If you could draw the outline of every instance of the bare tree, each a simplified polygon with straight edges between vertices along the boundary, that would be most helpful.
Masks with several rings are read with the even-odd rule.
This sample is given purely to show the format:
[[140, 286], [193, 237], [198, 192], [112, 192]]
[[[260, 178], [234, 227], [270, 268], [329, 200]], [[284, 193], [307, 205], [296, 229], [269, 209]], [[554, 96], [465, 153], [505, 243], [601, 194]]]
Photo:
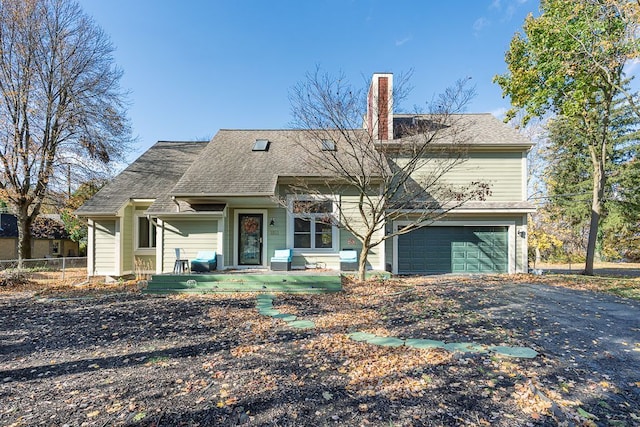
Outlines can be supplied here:
[[97, 163], [105, 164], [121, 156], [130, 143], [130, 127], [126, 115], [126, 94], [120, 89], [119, 82], [122, 72], [114, 66], [112, 45], [108, 37], [81, 9], [73, 0], [3, 0], [0, 5], [0, 192], [17, 214], [19, 231], [18, 244], [19, 260], [31, 257], [30, 226], [39, 212], [48, 189], [56, 177], [67, 177], [68, 165], [72, 163], [74, 171], [84, 171], [90, 175]]
[[[468, 117], [459, 114], [474, 95], [474, 90], [466, 86], [467, 80], [461, 80], [433, 100], [427, 113], [393, 114], [393, 109], [407, 94], [410, 74], [401, 75], [394, 84], [389, 84], [390, 94], [371, 89], [367, 92], [354, 89], [341, 74], [338, 78], [317, 70], [306, 76], [306, 80], [298, 84], [290, 93], [294, 128], [302, 130], [297, 144], [303, 150], [308, 174], [289, 186], [289, 192], [300, 195], [310, 195], [320, 200], [328, 194], [354, 195], [350, 197], [342, 197], [333, 214], [325, 218], [325, 222], [350, 232], [362, 245], [358, 274], [360, 280], [364, 280], [369, 252], [386, 240], [424, 226], [471, 199], [484, 199], [489, 193], [488, 184], [470, 181], [467, 185], [455, 185], [447, 181], [447, 173], [466, 160], [467, 129], [471, 124]], [[406, 221], [402, 229], [391, 230], [387, 228], [396, 220]], [[313, 213], [314, 203], [309, 203], [308, 210]]]

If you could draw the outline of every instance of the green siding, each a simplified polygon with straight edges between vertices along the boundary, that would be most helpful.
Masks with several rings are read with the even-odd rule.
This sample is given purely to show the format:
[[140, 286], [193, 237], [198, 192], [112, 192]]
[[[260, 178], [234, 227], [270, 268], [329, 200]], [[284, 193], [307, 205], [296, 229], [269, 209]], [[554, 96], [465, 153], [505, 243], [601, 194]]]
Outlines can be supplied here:
[[116, 270], [116, 219], [109, 220], [94, 220], [95, 231], [94, 252], [94, 265], [95, 274], [100, 275], [109, 275], [120, 274]]
[[528, 233], [527, 228], [527, 215], [523, 214], [516, 218], [515, 224], [516, 226], [516, 264], [515, 268], [517, 273], [528, 273], [528, 261], [527, 244], [527, 240], [521, 236], [522, 233], [525, 237]]
[[125, 208], [121, 233], [122, 239], [122, 267], [123, 271], [134, 271], [134, 228], [133, 224], [135, 219], [133, 206], [129, 206]]
[[[444, 175], [440, 182], [455, 186], [464, 186], [476, 181], [490, 184], [491, 195], [487, 197], [487, 201], [519, 201], [524, 200], [523, 187], [523, 153], [519, 152], [471, 152], [464, 161], [456, 165]], [[413, 176], [418, 182], [422, 182], [436, 167], [438, 160], [428, 160], [422, 169], [416, 171]]]
[[218, 227], [217, 220], [206, 219], [184, 219], [176, 220], [173, 219], [164, 221], [163, 258], [163, 272], [169, 272], [173, 270], [175, 259], [175, 248], [181, 249], [181, 258], [188, 259], [194, 259], [199, 251], [210, 251], [217, 250]]
[[[266, 263], [270, 265], [270, 260], [276, 250], [281, 249], [287, 249], [286, 238], [286, 219], [287, 213], [285, 208], [273, 208], [268, 210], [267, 217], [265, 221], [265, 225], [267, 228], [267, 242]], [[269, 225], [272, 218], [274, 221], [274, 226]]]
[[233, 266], [234, 260], [232, 250], [233, 246], [233, 242], [234, 214], [234, 209], [230, 208], [228, 211], [224, 226], [223, 235], [223, 244], [224, 262], [225, 266]]
[[508, 271], [508, 236], [507, 227], [457, 227], [436, 226], [419, 229], [399, 237], [398, 242], [398, 271], [402, 274], [417, 274], [424, 273], [428, 274], [447, 273], [503, 273]]

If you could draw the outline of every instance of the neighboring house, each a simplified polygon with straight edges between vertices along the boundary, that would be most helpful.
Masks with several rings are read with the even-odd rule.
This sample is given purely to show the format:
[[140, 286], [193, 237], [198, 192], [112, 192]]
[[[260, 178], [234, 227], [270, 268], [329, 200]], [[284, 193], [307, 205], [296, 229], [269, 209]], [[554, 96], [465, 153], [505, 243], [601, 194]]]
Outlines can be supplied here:
[[[219, 269], [256, 267], [268, 268], [275, 249], [291, 248], [294, 252], [293, 268], [303, 268], [310, 264], [339, 269], [338, 251], [347, 248], [360, 250], [358, 243], [348, 232], [322, 222], [321, 218], [335, 211], [335, 206], [357, 196], [347, 190], [342, 194], [327, 194], [325, 202], [316, 204], [317, 218], [306, 215], [303, 227], [296, 228], [295, 204], [300, 195], [294, 197], [288, 188], [295, 178], [314, 179], [305, 168], [304, 155], [297, 142], [305, 133], [298, 130], [220, 130], [209, 142], [158, 142], [83, 205], [76, 213], [88, 219], [88, 271], [90, 275], [120, 276], [132, 273], [141, 265], [158, 274], [172, 272], [176, 258], [175, 249], [181, 249], [181, 258], [193, 259], [198, 251], [217, 251]], [[453, 210], [441, 221], [389, 240], [375, 248], [369, 256], [369, 268], [408, 274], [459, 272], [527, 272], [527, 213], [534, 211], [527, 200], [527, 153], [533, 143], [489, 114], [471, 114], [458, 117], [467, 122], [471, 136], [467, 160], [448, 173], [450, 182], [486, 181], [491, 184], [491, 195], [484, 201], [469, 202]], [[394, 125], [412, 119], [407, 115], [394, 115], [390, 113], [367, 127], [382, 140], [394, 139]], [[486, 262], [458, 265], [451, 257], [453, 247], [460, 254], [471, 259], [484, 257]], [[391, 94], [391, 74], [374, 74], [372, 88], [385, 78]], [[289, 208], [284, 208], [274, 200], [275, 195], [289, 201]], [[386, 225], [387, 233], [404, 225], [402, 221]], [[377, 110], [368, 116], [379, 114], [381, 105], [372, 105]]]
[[[71, 240], [62, 223], [57, 215], [40, 215], [33, 223], [31, 229], [31, 257], [34, 259], [51, 257], [74, 256], [78, 256], [78, 243]], [[18, 237], [17, 216], [6, 213], [0, 213], [0, 259], [5, 260], [12, 260], [18, 258]]]

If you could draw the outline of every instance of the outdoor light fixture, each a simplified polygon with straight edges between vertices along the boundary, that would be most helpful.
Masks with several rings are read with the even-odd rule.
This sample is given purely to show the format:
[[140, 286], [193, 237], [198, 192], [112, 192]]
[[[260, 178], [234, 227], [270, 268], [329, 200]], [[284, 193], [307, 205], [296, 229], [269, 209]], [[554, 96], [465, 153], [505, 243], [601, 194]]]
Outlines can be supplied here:
[[518, 233], [521, 238], [525, 238], [526, 236], [526, 231], [522, 230], [518, 232]]
[[270, 221], [269, 225], [272, 227], [275, 226], [275, 220], [272, 218]]

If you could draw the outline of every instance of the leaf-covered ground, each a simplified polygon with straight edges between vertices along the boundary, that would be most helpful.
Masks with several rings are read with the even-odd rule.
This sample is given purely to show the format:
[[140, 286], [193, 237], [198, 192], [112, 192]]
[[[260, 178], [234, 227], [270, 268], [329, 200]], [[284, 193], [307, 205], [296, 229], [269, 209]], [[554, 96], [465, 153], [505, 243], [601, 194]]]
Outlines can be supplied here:
[[[163, 426], [256, 425], [284, 426], [333, 425], [377, 426], [464, 425], [530, 426], [549, 425], [640, 426], [640, 306], [633, 301], [568, 287], [589, 288], [569, 277], [495, 276], [477, 277], [404, 278], [360, 284], [346, 283], [344, 293], [328, 295], [274, 295], [273, 308], [315, 322], [314, 329], [298, 329], [281, 320], [258, 314], [255, 294], [158, 297], [141, 295], [135, 287], [127, 286], [43, 289], [27, 286], [0, 294], [0, 425], [26, 426], [41, 425], [97, 426], [116, 425]], [[454, 353], [444, 350], [378, 346], [352, 340], [346, 335], [356, 331], [397, 338], [421, 338], [453, 342], [530, 347], [541, 353], [535, 359], [509, 359], [490, 353]]]

